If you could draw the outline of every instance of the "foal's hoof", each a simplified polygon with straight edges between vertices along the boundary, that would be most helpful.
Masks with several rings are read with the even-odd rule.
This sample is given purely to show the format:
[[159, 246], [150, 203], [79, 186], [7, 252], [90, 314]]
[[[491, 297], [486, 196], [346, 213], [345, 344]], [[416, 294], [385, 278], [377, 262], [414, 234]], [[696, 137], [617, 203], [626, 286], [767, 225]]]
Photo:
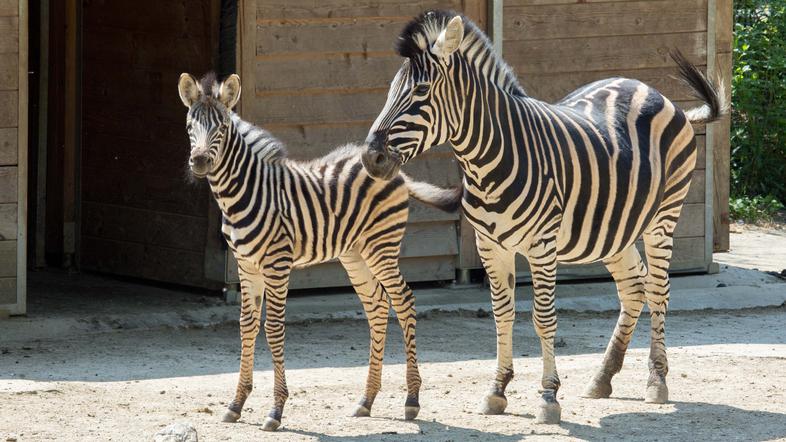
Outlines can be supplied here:
[[538, 409], [536, 419], [536, 423], [541, 424], [559, 424], [561, 420], [561, 407], [558, 402], [547, 402], [543, 401], [540, 405]]
[[229, 423], [233, 423], [237, 422], [240, 417], [240, 414], [235, 412], [231, 410], [228, 410], [224, 415], [222, 419], [222, 422]]
[[405, 406], [405, 420], [414, 420], [417, 416], [419, 412], [420, 408], [419, 406]]
[[480, 405], [479, 412], [486, 415], [496, 415], [503, 414], [507, 406], [507, 400], [505, 396], [492, 393], [490, 393], [485, 396]]
[[645, 403], [663, 404], [667, 402], [669, 394], [668, 392], [668, 388], [665, 382], [662, 382], [653, 384], [647, 386], [645, 397]]
[[606, 398], [610, 397], [612, 390], [611, 381], [599, 377], [595, 377], [590, 383], [582, 394], [582, 397], [587, 398], [595, 399]]
[[280, 421], [270, 417], [267, 417], [262, 427], [263, 432], [264, 431], [275, 431], [279, 428], [281, 423]]
[[370, 415], [370, 410], [365, 406], [361, 404], [358, 404], [355, 408], [351, 416], [356, 417], [369, 417]]

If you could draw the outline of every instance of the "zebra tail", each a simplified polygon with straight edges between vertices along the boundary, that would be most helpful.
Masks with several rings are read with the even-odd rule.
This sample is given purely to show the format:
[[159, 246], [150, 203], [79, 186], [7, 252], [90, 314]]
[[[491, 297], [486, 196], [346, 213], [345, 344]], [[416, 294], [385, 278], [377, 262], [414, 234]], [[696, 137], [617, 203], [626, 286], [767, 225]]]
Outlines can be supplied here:
[[416, 181], [404, 174], [400, 173], [404, 180], [410, 195], [421, 202], [447, 212], [455, 212], [460, 208], [463, 192], [463, 187], [459, 185], [449, 188], [443, 188], [424, 182]]
[[677, 63], [679, 70], [679, 80], [690, 88], [693, 96], [703, 101], [704, 105], [684, 111], [688, 119], [693, 123], [709, 123], [719, 119], [728, 113], [729, 107], [726, 97], [724, 84], [720, 81], [712, 82], [693, 64], [687, 60], [683, 54], [677, 49], [673, 49], [670, 53], [671, 58]]

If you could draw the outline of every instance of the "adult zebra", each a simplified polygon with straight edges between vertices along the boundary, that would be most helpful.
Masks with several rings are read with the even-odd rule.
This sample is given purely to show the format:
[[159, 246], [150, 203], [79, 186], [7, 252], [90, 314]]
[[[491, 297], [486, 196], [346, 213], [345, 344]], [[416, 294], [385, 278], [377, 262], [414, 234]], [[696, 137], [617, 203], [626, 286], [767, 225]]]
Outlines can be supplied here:
[[255, 341], [259, 330], [263, 300], [266, 308], [265, 333], [272, 355], [274, 374], [274, 404], [263, 426], [263, 430], [274, 430], [279, 427], [288, 394], [284, 370], [285, 306], [290, 270], [338, 258], [345, 268], [365, 310], [370, 328], [369, 371], [364, 395], [354, 412], [354, 416], [368, 416], [373, 402], [381, 386], [381, 372], [389, 310], [388, 295], [403, 331], [407, 359], [405, 419], [414, 419], [419, 411], [418, 395], [421, 382], [416, 359], [414, 295], [400, 274], [398, 260], [408, 214], [408, 194], [423, 202], [447, 211], [458, 210], [461, 192], [414, 181], [401, 173], [388, 183], [372, 179], [364, 171], [360, 161], [362, 147], [350, 144], [314, 161], [300, 162], [286, 158], [284, 145], [266, 131], [243, 120], [231, 110], [239, 100], [241, 88], [239, 76], [233, 75], [219, 85], [210, 73], [198, 83], [190, 74], [181, 74], [178, 87], [181, 99], [188, 109], [187, 126], [191, 147], [189, 161], [190, 171], [196, 178], [206, 178], [223, 215], [222, 231], [237, 260], [242, 294], [240, 325], [242, 343], [240, 373], [236, 393], [224, 418], [225, 422], [236, 422], [252, 387]]
[[[589, 398], [609, 397], [612, 377], [621, 368], [625, 351], [645, 301], [651, 310], [651, 343], [646, 401], [660, 403], [668, 400], [665, 378], [668, 370], [663, 327], [669, 295], [668, 269], [672, 251], [672, 237], [697, 158], [691, 122], [711, 122], [727, 110], [721, 93], [677, 52], [673, 53], [682, 78], [707, 105], [684, 112], [648, 85], [631, 79], [611, 78], [584, 86], [554, 105], [528, 97], [505, 62], [495, 54], [486, 36], [471, 22], [452, 12], [430, 11], [414, 19], [403, 30], [397, 42], [397, 52], [406, 59], [391, 84], [387, 102], [369, 132], [368, 147], [362, 163], [373, 177], [394, 177], [401, 165], [431, 147], [449, 141], [464, 172], [463, 210], [476, 231], [478, 250], [490, 280], [493, 309], [497, 331], [497, 368], [493, 387], [482, 403], [482, 411], [489, 414], [502, 413], [508, 404], [503, 392], [513, 376], [512, 333], [514, 318], [515, 254], [524, 254], [531, 266], [534, 294], [533, 324], [541, 342], [543, 362], [542, 397], [536, 419], [542, 423], [559, 423], [561, 411], [555, 395], [560, 385], [554, 358], [554, 338], [557, 326], [554, 296], [556, 263], [586, 263], [602, 261], [615, 279], [622, 309], [601, 367], [584, 393]], [[648, 272], [633, 242], [643, 236]]]

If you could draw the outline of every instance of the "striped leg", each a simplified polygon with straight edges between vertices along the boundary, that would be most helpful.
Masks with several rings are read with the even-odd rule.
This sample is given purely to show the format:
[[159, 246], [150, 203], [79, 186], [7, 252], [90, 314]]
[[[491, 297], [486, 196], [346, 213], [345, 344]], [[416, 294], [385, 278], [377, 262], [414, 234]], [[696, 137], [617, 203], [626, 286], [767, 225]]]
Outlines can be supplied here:
[[341, 263], [345, 268], [354, 288], [360, 299], [366, 314], [369, 325], [370, 336], [369, 353], [369, 367], [364, 396], [353, 412], [353, 416], [359, 417], [364, 416], [369, 416], [375, 398], [381, 387], [381, 378], [388, 320], [389, 307], [388, 298], [381, 285], [373, 276], [365, 263], [358, 253], [354, 252], [340, 257]]
[[407, 364], [406, 376], [407, 388], [407, 397], [405, 403], [405, 420], [413, 420], [419, 412], [419, 392], [421, 385], [421, 378], [418, 371], [416, 348], [416, 314], [414, 306], [414, 294], [401, 275], [398, 263], [399, 250], [398, 241], [395, 251], [390, 249], [372, 245], [366, 245], [363, 254], [367, 264], [375, 278], [381, 283], [391, 300], [391, 303], [403, 332]]
[[252, 275], [244, 272], [240, 268], [240, 283], [242, 295], [240, 320], [241, 350], [241, 361], [239, 378], [235, 396], [229, 405], [228, 410], [223, 418], [224, 422], [236, 422], [240, 417], [244, 403], [253, 389], [253, 374], [255, 343], [260, 327], [260, 316], [264, 290], [264, 283], [259, 275]]
[[644, 280], [646, 273], [646, 268], [636, 247], [632, 245], [612, 258], [604, 261], [616, 284], [621, 307], [620, 314], [605, 353], [602, 365], [584, 392], [582, 397], [593, 398], [608, 398], [612, 393], [611, 378], [621, 370], [626, 350], [634, 331], [645, 302]]
[[263, 431], [275, 431], [280, 425], [284, 406], [288, 396], [285, 374], [284, 357], [285, 331], [285, 309], [291, 265], [291, 260], [288, 256], [279, 258], [263, 267], [263, 271], [267, 285], [265, 302], [266, 312], [264, 327], [267, 342], [272, 356], [274, 376], [274, 386], [273, 391], [274, 403], [263, 425]]
[[559, 424], [561, 417], [561, 409], [556, 397], [560, 384], [556, 366], [554, 348], [554, 339], [557, 328], [557, 320], [554, 295], [557, 263], [556, 241], [552, 238], [540, 240], [527, 251], [527, 257], [530, 265], [534, 293], [532, 318], [536, 333], [540, 337], [543, 363], [542, 386], [541, 393], [542, 397], [536, 417], [536, 423]]
[[664, 403], [668, 401], [668, 389], [666, 383], [666, 376], [668, 372], [668, 365], [665, 340], [665, 318], [669, 300], [670, 286], [668, 271], [672, 254], [673, 242], [671, 231], [666, 232], [657, 228], [652, 231], [644, 234], [645, 252], [649, 271], [645, 279], [645, 286], [647, 301], [651, 314], [651, 342], [648, 368], [650, 372], [644, 401], [652, 403]]
[[515, 318], [515, 253], [503, 249], [495, 243], [476, 233], [478, 251], [489, 279], [491, 292], [491, 298], [496, 328], [497, 362], [495, 378], [490, 390], [481, 402], [480, 412], [484, 414], [502, 414], [507, 406], [507, 400], [505, 396], [505, 389], [514, 376], [512, 351], [513, 329]]

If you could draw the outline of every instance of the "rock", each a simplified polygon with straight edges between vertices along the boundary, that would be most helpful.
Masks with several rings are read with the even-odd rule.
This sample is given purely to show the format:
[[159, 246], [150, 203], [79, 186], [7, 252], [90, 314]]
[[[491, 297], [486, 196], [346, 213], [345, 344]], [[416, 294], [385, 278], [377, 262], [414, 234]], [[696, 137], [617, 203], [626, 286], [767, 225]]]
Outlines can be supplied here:
[[154, 437], [154, 442], [198, 442], [197, 430], [189, 423], [184, 422], [182, 423], [177, 423], [167, 426], [156, 433]]

